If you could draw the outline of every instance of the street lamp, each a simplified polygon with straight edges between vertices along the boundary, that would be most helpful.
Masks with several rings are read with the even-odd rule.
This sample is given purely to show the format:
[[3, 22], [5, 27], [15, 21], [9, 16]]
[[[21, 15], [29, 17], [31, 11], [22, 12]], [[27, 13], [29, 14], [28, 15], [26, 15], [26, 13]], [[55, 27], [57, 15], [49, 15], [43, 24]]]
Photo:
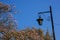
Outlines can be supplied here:
[[[50, 15], [52, 27], [53, 39], [56, 40], [55, 35], [54, 26], [53, 19], [52, 10], [51, 5], [49, 8], [51, 9], [49, 11], [39, 12], [38, 14], [50, 13]], [[37, 20], [38, 24], [41, 25], [42, 25], [43, 20], [40, 16]]]
[[40, 16], [37, 20], [38, 24], [41, 25], [42, 25], [43, 20]]

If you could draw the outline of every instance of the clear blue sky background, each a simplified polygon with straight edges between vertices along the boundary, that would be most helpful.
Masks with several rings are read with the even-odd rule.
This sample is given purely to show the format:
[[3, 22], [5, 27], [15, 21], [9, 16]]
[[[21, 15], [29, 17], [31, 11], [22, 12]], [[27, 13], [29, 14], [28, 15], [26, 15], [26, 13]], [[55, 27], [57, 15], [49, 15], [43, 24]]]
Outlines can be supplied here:
[[5, 3], [10, 3], [10, 4], [14, 3], [16, 5], [16, 9], [19, 11], [21, 12], [19, 12], [15, 15], [14, 16], [17, 21], [18, 25], [17, 29], [20, 30], [24, 29], [24, 28], [28, 27], [33, 28], [31, 27], [41, 28], [46, 31], [48, 26], [49, 31], [51, 32], [51, 23], [50, 22], [52, 21], [46, 21], [48, 20], [48, 16], [50, 16], [49, 13], [47, 14], [42, 15], [43, 20], [44, 18], [43, 25], [41, 26], [39, 26], [36, 20], [38, 17], [38, 12], [50, 10], [49, 9], [50, 4], [52, 7], [53, 15], [54, 21], [54, 25], [56, 37], [56, 40], [60, 40], [60, 26], [59, 28], [60, 24], [60, 0], [0, 0], [1, 1]]

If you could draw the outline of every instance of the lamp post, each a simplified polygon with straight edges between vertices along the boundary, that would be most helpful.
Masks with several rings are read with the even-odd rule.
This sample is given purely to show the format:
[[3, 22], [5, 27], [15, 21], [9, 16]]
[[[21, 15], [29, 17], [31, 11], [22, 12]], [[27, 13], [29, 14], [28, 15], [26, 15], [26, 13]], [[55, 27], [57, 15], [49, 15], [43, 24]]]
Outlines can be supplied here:
[[[51, 5], [49, 8], [51, 9], [49, 11], [39, 12], [38, 14], [50, 13], [51, 23], [52, 27], [53, 39], [56, 40], [55, 35], [54, 26], [53, 19], [52, 10]], [[41, 25], [42, 25], [43, 20], [40, 16], [37, 20], [38, 24]]]

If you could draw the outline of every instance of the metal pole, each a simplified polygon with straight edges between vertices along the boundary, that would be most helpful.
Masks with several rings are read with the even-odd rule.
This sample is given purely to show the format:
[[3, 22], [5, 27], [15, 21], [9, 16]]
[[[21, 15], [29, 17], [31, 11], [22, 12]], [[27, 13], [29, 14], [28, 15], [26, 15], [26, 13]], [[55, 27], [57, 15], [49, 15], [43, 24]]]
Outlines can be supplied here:
[[50, 5], [50, 9], [51, 21], [52, 27], [53, 39], [56, 40], [55, 36], [54, 25], [53, 20], [52, 9]]

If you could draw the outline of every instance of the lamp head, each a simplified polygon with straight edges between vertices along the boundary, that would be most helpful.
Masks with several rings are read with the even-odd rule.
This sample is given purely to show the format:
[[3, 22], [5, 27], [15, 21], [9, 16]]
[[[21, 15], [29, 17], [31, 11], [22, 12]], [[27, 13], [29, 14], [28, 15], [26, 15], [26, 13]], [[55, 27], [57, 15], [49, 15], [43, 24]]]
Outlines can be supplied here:
[[43, 20], [40, 16], [37, 20], [38, 24], [41, 25], [42, 25], [43, 21]]

